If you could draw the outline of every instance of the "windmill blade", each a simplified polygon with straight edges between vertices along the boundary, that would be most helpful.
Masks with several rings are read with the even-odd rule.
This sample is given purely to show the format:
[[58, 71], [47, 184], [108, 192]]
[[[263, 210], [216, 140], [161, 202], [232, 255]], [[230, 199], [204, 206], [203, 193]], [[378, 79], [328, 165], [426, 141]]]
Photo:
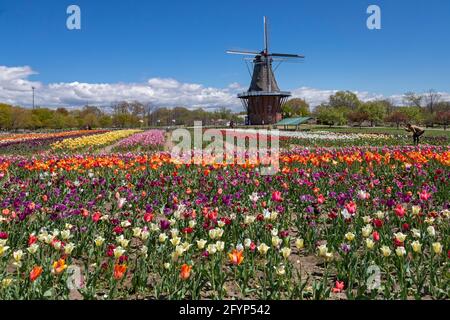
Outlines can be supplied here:
[[[290, 61], [293, 59], [289, 58], [285, 57], [286, 58], [280, 57], [281, 58], [276, 57], [278, 58], [273, 58], [270, 60], [275, 61]], [[247, 61], [255, 61], [255, 59], [250, 57], [244, 57], [243, 59]], [[268, 62], [262, 60], [259, 62], [257, 63], [264, 63], [264, 64]]]
[[246, 51], [239, 51], [233, 50], [230, 50], [226, 51], [226, 53], [231, 54], [248, 55], [260, 55], [260, 52]]
[[265, 15], [263, 19], [264, 25], [264, 51], [267, 55], [269, 48], [268, 29], [267, 21], [267, 17]]
[[271, 53], [273, 54], [270, 54], [270, 56], [278, 57], [282, 57], [297, 58], [305, 58], [305, 56], [304, 55], [290, 54], [275, 53]]

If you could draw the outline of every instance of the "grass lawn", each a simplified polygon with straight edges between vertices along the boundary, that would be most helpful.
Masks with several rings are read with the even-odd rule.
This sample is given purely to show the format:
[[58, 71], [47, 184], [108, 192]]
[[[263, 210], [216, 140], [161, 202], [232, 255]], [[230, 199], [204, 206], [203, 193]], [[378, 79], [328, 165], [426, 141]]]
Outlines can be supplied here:
[[[339, 132], [354, 133], [378, 133], [389, 134], [412, 135], [401, 128], [399, 129], [393, 127], [361, 127], [363, 128], [355, 127], [347, 127], [345, 126], [333, 127], [317, 125], [302, 125], [300, 130], [323, 131]], [[441, 128], [425, 128], [425, 132], [424, 136], [444, 136], [450, 139], [450, 130], [445, 130]]]

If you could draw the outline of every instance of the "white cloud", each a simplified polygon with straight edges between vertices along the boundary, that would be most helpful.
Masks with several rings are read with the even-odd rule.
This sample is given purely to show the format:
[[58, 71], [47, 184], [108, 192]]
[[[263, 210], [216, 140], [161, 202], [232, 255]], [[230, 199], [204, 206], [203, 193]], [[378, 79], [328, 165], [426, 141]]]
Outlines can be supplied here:
[[[232, 83], [225, 88], [208, 87], [200, 84], [192, 83], [183, 83], [171, 78], [154, 78], [142, 83], [94, 83], [66, 82], [45, 84], [35, 81], [30, 81], [29, 77], [37, 74], [30, 66], [16, 67], [0, 66], [0, 102], [27, 106], [31, 106], [31, 86], [36, 87], [36, 104], [51, 107], [79, 107], [87, 103], [102, 106], [108, 106], [112, 103], [125, 100], [129, 101], [134, 100], [153, 103], [159, 106], [185, 106], [191, 108], [215, 108], [223, 106], [236, 110], [241, 110], [241, 103], [236, 97], [236, 93], [244, 91], [248, 88], [238, 83]], [[313, 107], [327, 101], [330, 95], [335, 94], [337, 90], [324, 90], [307, 87], [301, 87], [292, 90], [292, 96], [303, 98]], [[392, 99], [394, 103], [402, 103], [403, 94], [392, 95], [387, 97], [380, 94], [354, 91], [362, 101], [386, 98]], [[450, 101], [450, 93], [440, 92], [442, 99]]]
[[[305, 99], [310, 105], [314, 107], [322, 103], [326, 103], [329, 99], [330, 95], [335, 94], [339, 90], [323, 90], [312, 88], [306, 87], [302, 87], [297, 89], [292, 90], [292, 96]], [[354, 91], [360, 100], [365, 102], [374, 100], [378, 99], [382, 99], [387, 98], [380, 94], [376, 94], [368, 92], [362, 91], [364, 92]]]
[[77, 82], [44, 84], [28, 80], [29, 76], [36, 74], [30, 67], [10, 67], [0, 66], [0, 101], [15, 104], [29, 106], [31, 102], [31, 86], [36, 87], [36, 104], [44, 106], [55, 107], [59, 106], [76, 107], [84, 105], [88, 102], [90, 104], [107, 106], [115, 102], [125, 100], [129, 101], [134, 100], [153, 103], [161, 106], [186, 106], [192, 108], [215, 108], [223, 106], [236, 109], [240, 108], [240, 103], [236, 97], [236, 90], [240, 87], [232, 86], [224, 89], [204, 86], [196, 83], [182, 83], [174, 79], [153, 78], [143, 83], [83, 83]]
[[312, 106], [316, 106], [327, 101], [331, 95], [335, 94], [338, 90], [322, 90], [306, 87], [300, 87], [302, 88], [295, 89], [291, 91], [292, 96], [297, 98], [301, 98], [305, 100]]

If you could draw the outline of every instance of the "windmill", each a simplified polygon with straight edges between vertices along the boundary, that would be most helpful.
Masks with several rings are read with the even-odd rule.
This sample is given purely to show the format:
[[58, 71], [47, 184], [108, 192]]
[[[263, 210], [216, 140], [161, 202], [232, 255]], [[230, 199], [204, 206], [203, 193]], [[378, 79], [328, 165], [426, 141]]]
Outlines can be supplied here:
[[248, 116], [248, 124], [254, 125], [271, 124], [278, 122], [281, 118], [281, 108], [291, 94], [289, 92], [280, 90], [276, 81], [272, 67], [274, 61], [279, 62], [288, 61], [294, 59], [303, 59], [304, 55], [279, 53], [271, 53], [269, 50], [269, 41], [267, 23], [267, 19], [264, 15], [264, 48], [261, 52], [251, 51], [241, 51], [231, 50], [225, 51], [229, 54], [236, 54], [254, 57], [249, 59], [253, 62], [253, 70], [251, 83], [248, 91], [238, 94], [238, 98], [242, 100], [243, 105], [247, 112]]

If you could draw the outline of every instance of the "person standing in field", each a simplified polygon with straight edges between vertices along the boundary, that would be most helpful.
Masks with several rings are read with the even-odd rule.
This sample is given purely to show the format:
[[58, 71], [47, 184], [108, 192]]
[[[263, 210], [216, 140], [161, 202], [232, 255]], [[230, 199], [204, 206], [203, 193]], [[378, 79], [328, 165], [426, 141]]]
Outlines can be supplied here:
[[424, 134], [425, 130], [417, 126], [413, 125], [412, 126], [409, 122], [406, 126], [405, 130], [413, 133], [413, 143], [418, 146], [420, 137]]

